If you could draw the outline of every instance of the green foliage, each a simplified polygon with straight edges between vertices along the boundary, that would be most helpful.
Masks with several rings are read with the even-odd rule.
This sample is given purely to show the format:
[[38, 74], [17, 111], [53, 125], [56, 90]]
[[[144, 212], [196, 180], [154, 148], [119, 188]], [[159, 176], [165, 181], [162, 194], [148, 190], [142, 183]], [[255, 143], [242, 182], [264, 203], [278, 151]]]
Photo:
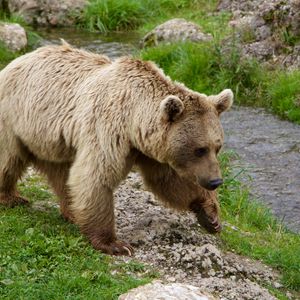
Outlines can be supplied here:
[[14, 53], [7, 48], [2, 41], [1, 43], [0, 41], [0, 70], [12, 60], [18, 56], [18, 54]]
[[33, 207], [18, 207], [11, 210], [0, 206], [0, 299], [117, 299], [119, 295], [134, 287], [149, 282], [154, 274], [149, 272], [141, 263], [130, 261], [125, 263], [95, 251], [79, 232], [77, 227], [64, 221], [54, 206], [53, 196], [41, 178], [35, 176], [26, 178], [19, 186], [22, 195], [31, 200]]
[[[181, 12], [191, 8], [202, 11], [209, 5], [211, 6], [216, 4], [216, 1], [188, 0], [160, 0], [156, 1], [146, 0], [90, 0], [89, 4], [84, 11], [83, 15], [78, 16], [78, 25], [93, 31], [96, 30], [101, 32], [127, 30], [138, 28], [140, 26], [150, 22], [154, 22], [157, 24], [160, 19], [160, 21], [167, 18], [169, 18], [171, 13], [174, 18], [177, 13], [179, 17]], [[188, 13], [192, 19], [193, 17], [189, 10]]]
[[147, 13], [143, 6], [141, 1], [129, 0], [97, 0], [93, 1], [90, 1], [90, 3], [86, 8], [83, 15], [83, 20], [80, 22], [82, 25], [90, 30], [97, 30], [101, 32], [104, 32], [116, 30], [127, 30], [135, 28], [143, 23], [146, 17], [147, 17]]
[[225, 87], [230, 88], [234, 91], [237, 102], [246, 102], [260, 95], [261, 86], [263, 82], [263, 73], [258, 64], [254, 61], [242, 61], [235, 47], [229, 48], [227, 53], [222, 52], [220, 46], [214, 43], [208, 43], [198, 44], [186, 42], [169, 45], [160, 45], [154, 48], [150, 48], [142, 51], [141, 55], [143, 59], [153, 60], [166, 71], [166, 73], [174, 79], [185, 83], [189, 88], [210, 94], [218, 92]]
[[268, 209], [261, 204], [251, 199], [249, 192], [242, 185], [238, 178], [243, 169], [235, 175], [230, 167], [230, 162], [234, 157], [232, 153], [226, 153], [221, 156], [222, 169], [225, 179], [224, 185], [219, 189], [219, 194], [223, 218], [228, 224], [224, 229], [221, 236], [228, 250], [234, 249], [238, 253], [259, 259], [270, 265], [281, 272], [283, 276], [282, 281], [286, 288], [290, 288], [296, 291], [300, 292], [300, 236], [287, 230], [281, 223], [274, 218]]
[[273, 74], [272, 79], [268, 86], [267, 93], [268, 99], [274, 112], [278, 114], [283, 117], [300, 124], [300, 71], [295, 69], [294, 71], [286, 72], [281, 71]]

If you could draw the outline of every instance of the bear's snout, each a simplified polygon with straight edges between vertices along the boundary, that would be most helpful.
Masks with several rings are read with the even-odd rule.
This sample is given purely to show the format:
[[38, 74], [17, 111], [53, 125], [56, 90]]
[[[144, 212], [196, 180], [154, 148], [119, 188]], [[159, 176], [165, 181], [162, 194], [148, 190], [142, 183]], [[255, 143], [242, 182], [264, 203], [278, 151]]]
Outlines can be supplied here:
[[207, 187], [210, 190], [214, 190], [218, 187], [223, 184], [223, 180], [220, 178], [216, 178], [218, 179], [211, 180], [208, 182]]
[[202, 187], [208, 190], [212, 191], [219, 187], [219, 186], [223, 184], [223, 182], [222, 178], [217, 178], [212, 180], [208, 180], [208, 181], [201, 179], [203, 178], [198, 178], [198, 184]]

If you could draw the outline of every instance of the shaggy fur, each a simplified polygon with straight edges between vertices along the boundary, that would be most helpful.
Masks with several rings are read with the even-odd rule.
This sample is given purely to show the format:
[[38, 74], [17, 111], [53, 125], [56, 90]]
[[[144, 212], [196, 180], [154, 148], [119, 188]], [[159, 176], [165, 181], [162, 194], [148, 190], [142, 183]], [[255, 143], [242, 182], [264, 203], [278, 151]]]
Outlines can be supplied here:
[[[213, 231], [219, 231], [218, 205], [215, 192], [206, 190], [211, 180], [221, 177], [217, 159], [217, 153], [223, 142], [223, 133], [219, 120], [219, 114], [230, 107], [232, 102], [232, 93], [229, 89], [216, 96], [208, 96], [191, 91], [181, 84], [171, 82], [153, 63], [126, 57], [111, 62], [107, 57], [72, 48], [65, 43], [61, 46], [50, 46], [44, 47], [16, 59], [0, 72], [0, 203], [10, 206], [26, 203], [16, 192], [16, 182], [28, 165], [32, 164], [47, 176], [61, 202], [61, 211], [64, 217], [75, 222], [89, 239], [95, 248], [110, 254], [131, 254], [132, 248], [127, 244], [116, 239], [115, 229], [113, 191], [126, 176], [135, 162], [139, 166], [147, 184], [163, 201], [176, 208], [195, 211], [204, 226]], [[199, 147], [203, 154], [199, 155]]]

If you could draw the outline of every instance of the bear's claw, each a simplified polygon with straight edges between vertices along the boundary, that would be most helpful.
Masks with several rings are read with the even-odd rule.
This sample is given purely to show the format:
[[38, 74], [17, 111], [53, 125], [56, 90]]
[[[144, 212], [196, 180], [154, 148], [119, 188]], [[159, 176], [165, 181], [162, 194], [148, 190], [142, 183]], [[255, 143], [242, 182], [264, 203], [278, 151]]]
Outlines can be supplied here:
[[124, 256], [122, 255], [129, 256], [133, 256], [134, 252], [134, 250], [132, 246], [122, 241], [116, 241], [109, 244], [98, 243], [92, 242], [93, 247], [97, 250], [99, 250], [104, 253], [106, 254], [120, 256]]

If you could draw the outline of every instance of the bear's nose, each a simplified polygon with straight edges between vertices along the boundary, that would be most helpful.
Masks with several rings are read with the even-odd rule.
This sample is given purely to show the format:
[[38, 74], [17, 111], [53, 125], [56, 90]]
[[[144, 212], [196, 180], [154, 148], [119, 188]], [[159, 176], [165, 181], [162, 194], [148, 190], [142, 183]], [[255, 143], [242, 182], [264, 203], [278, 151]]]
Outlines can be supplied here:
[[223, 180], [219, 178], [218, 179], [210, 180], [208, 183], [208, 187], [210, 190], [214, 190], [223, 183]]

